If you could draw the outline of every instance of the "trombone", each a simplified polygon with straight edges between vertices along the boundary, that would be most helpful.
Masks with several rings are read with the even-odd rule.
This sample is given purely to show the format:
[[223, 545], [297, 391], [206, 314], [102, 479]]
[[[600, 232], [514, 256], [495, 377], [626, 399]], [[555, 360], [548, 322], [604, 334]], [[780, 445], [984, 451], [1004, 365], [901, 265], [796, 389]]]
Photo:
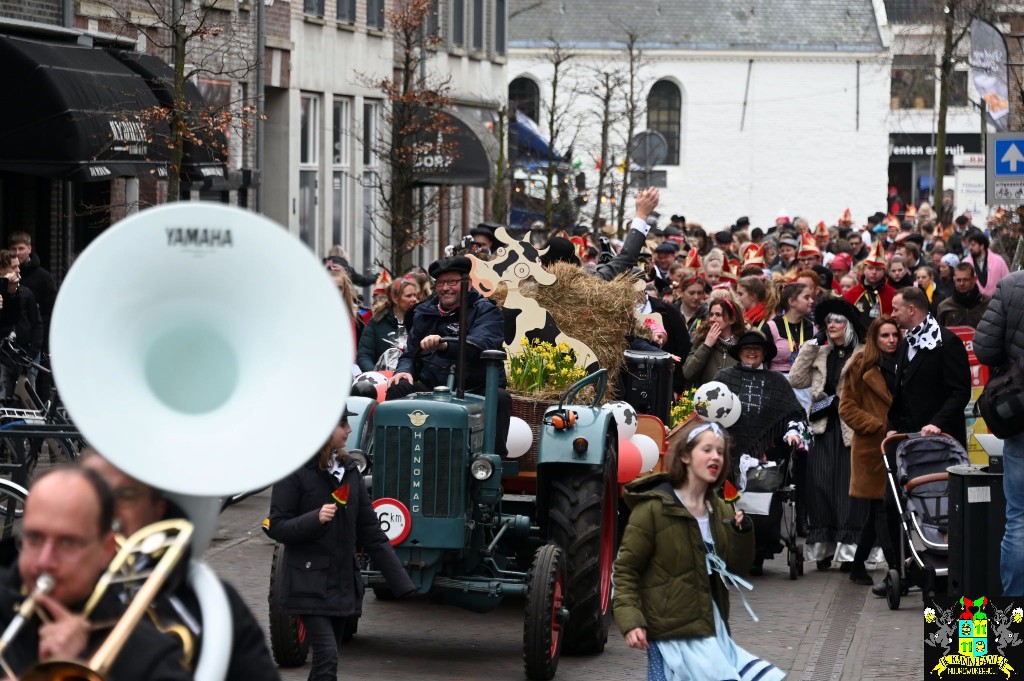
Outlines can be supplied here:
[[[193, 524], [183, 519], [171, 519], [157, 522], [139, 530], [127, 539], [99, 580], [83, 611], [84, 615], [89, 616], [112, 584], [123, 584], [132, 598], [126, 610], [103, 642], [88, 661], [66, 660], [50, 660], [32, 666], [20, 677], [20, 681], [105, 681], [110, 669], [127, 640], [187, 551], [193, 532]], [[41, 575], [32, 594], [20, 606], [18, 614], [0, 637], [0, 665], [9, 676], [15, 677], [2, 657], [3, 649], [13, 640], [35, 608], [38, 595], [53, 588], [53, 579], [43, 580], [49, 575]], [[136, 590], [127, 586], [142, 582]]]

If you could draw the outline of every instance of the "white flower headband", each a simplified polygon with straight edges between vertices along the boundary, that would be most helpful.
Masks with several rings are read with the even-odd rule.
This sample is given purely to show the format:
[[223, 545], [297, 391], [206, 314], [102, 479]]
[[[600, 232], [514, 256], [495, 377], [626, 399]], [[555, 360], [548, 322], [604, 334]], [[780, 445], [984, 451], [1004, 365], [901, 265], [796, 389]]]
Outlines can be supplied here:
[[723, 437], [723, 431], [720, 425], [716, 422], [707, 422], [693, 429], [688, 435], [685, 443], [688, 444], [694, 440], [698, 435], [710, 429], [717, 437]]

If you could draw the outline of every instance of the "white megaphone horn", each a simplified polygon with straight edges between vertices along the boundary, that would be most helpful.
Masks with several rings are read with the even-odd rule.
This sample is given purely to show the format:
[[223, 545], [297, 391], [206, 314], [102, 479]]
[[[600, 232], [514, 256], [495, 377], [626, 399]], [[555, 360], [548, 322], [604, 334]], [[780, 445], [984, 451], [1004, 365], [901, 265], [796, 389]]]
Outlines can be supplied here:
[[[250, 211], [214, 203], [188, 202], [147, 209], [108, 228], [83, 251], [63, 282], [51, 317], [50, 350], [55, 383], [74, 424], [93, 447], [125, 473], [165, 492], [185, 509], [196, 528], [192, 556], [200, 556], [215, 532], [219, 498], [267, 486], [288, 475], [316, 452], [336, 426], [349, 391], [354, 353], [352, 324], [333, 281], [311, 252], [282, 227]], [[206, 673], [201, 659], [195, 678], [223, 678]]]

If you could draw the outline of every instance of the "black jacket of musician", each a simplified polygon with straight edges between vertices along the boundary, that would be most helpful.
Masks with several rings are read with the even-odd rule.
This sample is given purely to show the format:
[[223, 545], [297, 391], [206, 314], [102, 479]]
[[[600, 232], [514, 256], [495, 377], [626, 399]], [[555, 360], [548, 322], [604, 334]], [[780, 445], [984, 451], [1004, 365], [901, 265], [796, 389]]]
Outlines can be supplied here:
[[[181, 663], [181, 650], [176, 638], [158, 631], [148, 618], [143, 618], [128, 636], [107, 677], [111, 681], [190, 681], [193, 677]], [[19, 677], [38, 660], [40, 620], [35, 616], [21, 630], [4, 654], [4, 658]], [[25, 597], [21, 594], [21, 579], [16, 565], [0, 574], [0, 631], [4, 631], [14, 615], [16, 607]], [[109, 590], [100, 600], [91, 617], [92, 621], [112, 623], [125, 611], [116, 595]], [[86, 649], [81, 657], [86, 660], [106, 640], [111, 628], [98, 627], [91, 633]]]
[[[319, 469], [315, 458], [274, 486], [272, 491], [269, 536], [285, 546], [284, 571], [281, 584], [283, 594], [281, 611], [285, 614], [343, 617], [361, 614], [363, 587], [356, 551], [357, 543], [367, 553], [375, 568], [381, 571], [395, 595], [406, 596], [415, 592], [415, 587], [402, 567], [379, 523], [371, 505], [366, 487], [352, 459], [347, 460], [341, 486], [330, 473]], [[325, 504], [333, 501], [332, 492], [348, 499], [344, 505], [340, 504], [333, 519], [325, 525], [319, 521], [319, 510]], [[347, 485], [347, 492], [340, 491]]]

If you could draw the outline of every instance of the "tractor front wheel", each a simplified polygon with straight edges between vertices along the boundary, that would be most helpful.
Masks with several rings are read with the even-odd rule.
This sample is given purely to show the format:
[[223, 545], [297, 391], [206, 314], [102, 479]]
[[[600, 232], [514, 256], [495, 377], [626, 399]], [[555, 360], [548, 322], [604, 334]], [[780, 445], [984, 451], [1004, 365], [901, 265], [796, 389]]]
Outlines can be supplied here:
[[278, 543], [274, 548], [271, 571], [269, 595], [269, 625], [272, 653], [277, 664], [283, 667], [298, 667], [305, 663], [309, 650], [309, 642], [306, 630], [300, 616], [286, 615], [280, 612], [281, 587], [280, 583], [284, 569], [284, 546]]
[[617, 449], [614, 442], [608, 441], [603, 464], [592, 466], [567, 466], [558, 468], [547, 489], [549, 506], [548, 518], [549, 538], [566, 552], [566, 600], [570, 615], [565, 634], [564, 649], [569, 654], [591, 654], [603, 651], [608, 635], [612, 569], [616, 551], [618, 514]]
[[547, 544], [537, 550], [529, 581], [525, 611], [523, 652], [525, 676], [530, 680], [547, 681], [555, 676], [560, 656], [566, 615], [564, 605], [565, 564], [563, 550], [552, 544]]

